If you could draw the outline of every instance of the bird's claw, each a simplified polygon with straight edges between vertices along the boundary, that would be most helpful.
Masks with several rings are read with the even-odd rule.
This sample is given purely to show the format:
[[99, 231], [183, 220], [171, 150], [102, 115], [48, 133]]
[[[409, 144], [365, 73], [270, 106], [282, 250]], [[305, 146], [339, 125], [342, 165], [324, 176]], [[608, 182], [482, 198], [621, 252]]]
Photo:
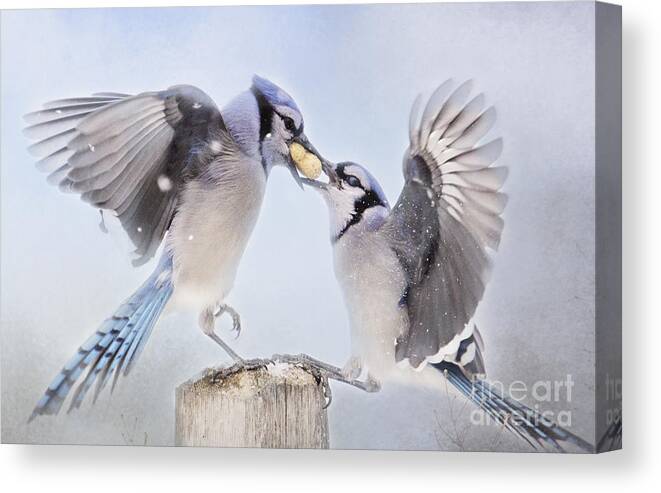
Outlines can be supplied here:
[[332, 402], [332, 392], [330, 384], [328, 378], [324, 376], [321, 376], [321, 382], [323, 395], [326, 401], [322, 409], [327, 409]]
[[357, 380], [362, 373], [362, 361], [360, 357], [356, 356], [352, 356], [347, 362], [342, 369], [342, 373], [345, 378], [349, 380]]
[[232, 315], [232, 319], [233, 325], [231, 330], [235, 333], [234, 338], [237, 339], [239, 338], [242, 329], [240, 317], [235, 311], [234, 313], [230, 314]]
[[215, 319], [221, 317], [224, 313], [228, 313], [232, 319], [232, 327], [230, 331], [235, 333], [234, 338], [238, 339], [241, 333], [242, 328], [241, 323], [241, 319], [239, 313], [233, 308], [226, 304], [219, 304], [214, 314]]
[[[199, 320], [199, 324], [204, 334], [206, 335], [223, 348], [228, 355], [233, 359], [235, 363], [240, 363], [244, 361], [236, 352], [215, 333], [215, 319], [221, 316], [225, 312], [227, 311], [231, 314], [234, 321], [238, 320], [238, 314], [231, 308], [226, 305], [220, 304], [215, 307], [215, 309], [209, 308], [202, 311]], [[240, 328], [240, 322], [238, 326]]]
[[367, 381], [366, 379], [365, 386], [365, 391], [369, 393], [373, 393], [378, 392], [381, 390], [381, 386], [380, 382], [373, 377], [374, 376], [368, 374]]

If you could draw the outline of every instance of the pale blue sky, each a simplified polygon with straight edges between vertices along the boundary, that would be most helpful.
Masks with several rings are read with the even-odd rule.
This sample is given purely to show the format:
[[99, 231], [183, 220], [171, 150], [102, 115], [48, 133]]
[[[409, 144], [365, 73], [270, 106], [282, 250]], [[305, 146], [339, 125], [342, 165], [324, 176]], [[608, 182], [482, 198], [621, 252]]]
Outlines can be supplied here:
[[[173, 388], [204, 367], [225, 361], [217, 348], [202, 336], [192, 315], [175, 315], [160, 322], [132, 377], [122, 382], [112, 399], [74, 415], [24, 425], [32, 405], [61, 365], [104, 317], [141, 282], [152, 266], [132, 270], [125, 254], [98, 228], [99, 212], [47, 185], [25, 150], [21, 116], [47, 100], [102, 91], [139, 92], [187, 82], [205, 90], [221, 106], [249, 85], [253, 72], [268, 77], [290, 92], [306, 116], [306, 132], [317, 148], [332, 160], [352, 160], [370, 167], [394, 203], [402, 183], [400, 164], [407, 141], [408, 108], [418, 92], [429, 93], [446, 78], [471, 79], [497, 109], [500, 119], [492, 135], [504, 137], [505, 149], [500, 163], [510, 167], [505, 231], [493, 278], [477, 317], [487, 344], [487, 366], [494, 379], [561, 380], [569, 370], [576, 381], [576, 428], [589, 439], [592, 348], [593, 185], [594, 45], [593, 4], [583, 3], [401, 5], [318, 7], [250, 7], [177, 9], [54, 10], [2, 12], [2, 439], [8, 441], [126, 443], [124, 436], [148, 434], [151, 444], [172, 443]], [[332, 273], [326, 208], [315, 194], [298, 190], [285, 170], [276, 170], [271, 178], [264, 207], [229, 300], [242, 314], [246, 330], [235, 344], [238, 352], [252, 356], [304, 351], [342, 365], [349, 352], [347, 317]], [[336, 386], [336, 400], [331, 409], [332, 447], [438, 448], [435, 417], [448, 412], [445, 392], [392, 386], [376, 397]], [[477, 435], [472, 446], [481, 447], [487, 443]]]

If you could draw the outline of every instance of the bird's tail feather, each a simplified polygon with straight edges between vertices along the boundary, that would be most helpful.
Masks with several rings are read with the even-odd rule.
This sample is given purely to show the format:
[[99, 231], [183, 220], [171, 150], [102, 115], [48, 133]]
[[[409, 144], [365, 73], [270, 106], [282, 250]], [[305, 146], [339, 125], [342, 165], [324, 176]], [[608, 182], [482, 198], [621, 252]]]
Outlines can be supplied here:
[[87, 368], [87, 374], [74, 393], [69, 409], [79, 408], [92, 385], [97, 382], [94, 397], [96, 399], [114, 373], [113, 390], [120, 374], [128, 374], [149, 337], [152, 330], [172, 293], [171, 273], [172, 269], [172, 258], [166, 253], [160, 261], [155, 271], [135, 293], [122, 303], [112, 316], [105, 320], [97, 330], [81, 345], [76, 353], [64, 366], [38, 402], [29, 420], [39, 415], [57, 414], [75, 383]]
[[618, 449], [622, 447], [622, 418], [620, 416], [612, 422], [600, 439], [597, 444], [596, 449], [599, 453]]
[[540, 446], [548, 445], [559, 452], [566, 452], [560, 442], [570, 443], [588, 452], [594, 452], [594, 447], [584, 440], [552, 422], [537, 411], [528, 407], [521, 403], [501, 395], [487, 382], [483, 380], [472, 380], [456, 365], [445, 361], [432, 366], [441, 371], [451, 384], [482, 409], [492, 418], [536, 449]]

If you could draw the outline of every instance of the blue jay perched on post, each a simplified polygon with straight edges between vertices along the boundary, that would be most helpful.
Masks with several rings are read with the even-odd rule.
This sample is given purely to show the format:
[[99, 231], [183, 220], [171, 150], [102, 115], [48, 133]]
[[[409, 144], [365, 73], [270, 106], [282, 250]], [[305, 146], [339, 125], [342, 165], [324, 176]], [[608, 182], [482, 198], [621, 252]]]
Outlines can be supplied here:
[[439, 373], [493, 418], [531, 444], [548, 444], [560, 451], [563, 440], [591, 451], [587, 442], [545, 419], [538, 412], [499, 394], [484, 380], [483, 342], [472, 320], [485, 289], [491, 264], [490, 252], [497, 250], [504, 222], [501, 217], [507, 198], [500, 190], [506, 178], [506, 168], [493, 166], [503, 149], [501, 139], [479, 144], [495, 122], [494, 107], [485, 108], [482, 94], [470, 99], [471, 83], [467, 82], [454, 89], [451, 81], [446, 81], [435, 91], [419, 117], [420, 97], [414, 105], [409, 123], [410, 144], [403, 161], [405, 184], [398, 201], [392, 209], [379, 183], [363, 166], [349, 162], [336, 165], [329, 175], [329, 183], [303, 179], [305, 183], [318, 189], [329, 208], [335, 272], [343, 293], [350, 319], [352, 355], [344, 370], [347, 378], [357, 378], [366, 369], [371, 380], [382, 382], [399, 376], [407, 369], [419, 370], [435, 383]]
[[317, 177], [325, 163], [306, 137], [301, 112], [288, 93], [269, 81], [255, 75], [251, 89], [239, 94], [221, 112], [207, 94], [193, 86], [175, 86], [163, 91], [137, 94], [101, 93], [86, 97], [47, 102], [42, 110], [26, 115], [26, 136], [39, 141], [28, 149], [41, 160], [36, 164], [61, 191], [79, 194], [83, 200], [102, 211], [102, 227], [104, 210], [117, 217], [135, 248], [134, 266], [150, 261], [165, 237], [163, 253], [153, 273], [77, 351], [46, 390], [31, 416], [57, 413], [77, 379], [88, 368], [86, 376], [76, 390], [69, 409], [79, 407], [92, 384], [97, 381], [95, 399], [114, 373], [113, 388], [120, 373], [128, 374], [166, 305], [198, 310], [200, 328], [238, 362], [242, 359], [214, 332], [215, 318], [225, 313], [231, 315], [237, 336], [241, 328], [238, 312], [223, 302], [233, 285], [238, 265], [258, 216], [270, 170], [275, 166], [287, 166], [300, 186], [299, 170], [309, 177]]

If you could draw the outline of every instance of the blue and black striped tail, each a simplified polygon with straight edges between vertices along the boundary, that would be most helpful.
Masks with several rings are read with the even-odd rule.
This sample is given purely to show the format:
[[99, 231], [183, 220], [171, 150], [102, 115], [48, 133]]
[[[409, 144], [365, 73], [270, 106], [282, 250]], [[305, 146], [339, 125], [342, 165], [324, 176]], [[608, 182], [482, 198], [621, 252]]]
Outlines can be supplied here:
[[70, 359], [51, 383], [31, 414], [29, 421], [40, 415], [54, 415], [58, 413], [76, 382], [86, 369], [85, 378], [76, 388], [68, 410], [79, 408], [92, 385], [96, 382], [94, 402], [114, 373], [113, 390], [120, 374], [128, 375], [149, 337], [173, 290], [171, 281], [172, 265], [171, 257], [166, 253], [161, 259], [155, 271], [135, 293], [122, 303], [112, 316], [104, 321], [92, 336], [80, 347], [75, 355]]
[[621, 449], [622, 447], [622, 417], [620, 415], [611, 423], [600, 439], [597, 444], [597, 451], [598, 453]]
[[566, 443], [572, 444], [587, 452], [594, 452], [594, 447], [583, 439], [552, 422], [537, 411], [528, 407], [521, 403], [501, 395], [487, 382], [483, 380], [471, 380], [456, 364], [442, 362], [431, 365], [443, 373], [447, 380], [465, 396], [480, 407], [490, 417], [516, 435], [524, 440], [535, 449], [544, 448], [549, 446], [558, 452], [566, 452], [561, 444]]

